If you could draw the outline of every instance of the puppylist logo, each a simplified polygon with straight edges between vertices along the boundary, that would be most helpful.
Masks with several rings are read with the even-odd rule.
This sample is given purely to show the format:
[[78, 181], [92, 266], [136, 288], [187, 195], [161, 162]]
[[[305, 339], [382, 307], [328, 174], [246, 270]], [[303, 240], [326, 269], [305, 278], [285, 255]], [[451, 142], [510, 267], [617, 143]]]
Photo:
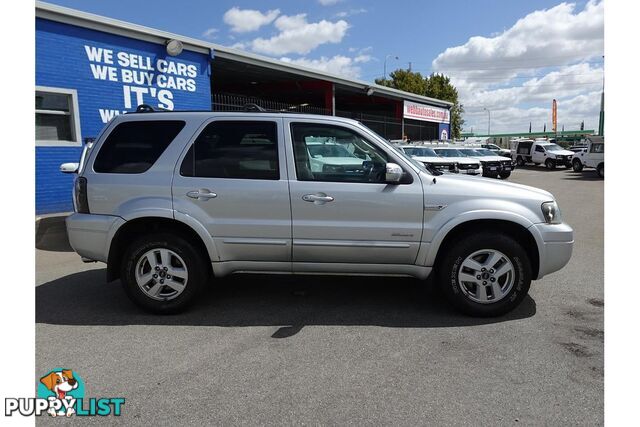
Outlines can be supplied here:
[[39, 416], [45, 413], [52, 417], [93, 416], [106, 416], [110, 415], [119, 416], [125, 402], [125, 398], [91, 398], [85, 399], [84, 383], [77, 373], [69, 369], [55, 369], [40, 378], [36, 398], [5, 398], [5, 416], [11, 416], [15, 414], [26, 416], [35, 415]]

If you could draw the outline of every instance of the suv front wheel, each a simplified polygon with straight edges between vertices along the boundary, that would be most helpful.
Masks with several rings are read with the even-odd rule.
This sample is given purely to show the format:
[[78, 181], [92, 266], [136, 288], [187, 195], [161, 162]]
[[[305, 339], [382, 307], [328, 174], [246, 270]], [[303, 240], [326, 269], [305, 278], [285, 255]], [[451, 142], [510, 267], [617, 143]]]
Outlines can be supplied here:
[[165, 233], [161, 233], [142, 237], [134, 241], [127, 249], [124, 255], [121, 274], [121, 280], [125, 291], [132, 301], [141, 307], [152, 312], [162, 314], [176, 313], [187, 307], [197, 293], [204, 285], [208, 277], [208, 271], [203, 257], [195, 247], [179, 236]]
[[532, 278], [530, 262], [527, 253], [517, 241], [504, 234], [483, 232], [472, 235], [456, 243], [447, 250], [438, 266], [438, 282], [445, 295], [458, 310], [471, 316], [484, 317], [500, 316], [512, 310], [520, 304], [527, 294]]
[[572, 163], [572, 165], [574, 172], [580, 172], [583, 170], [583, 166], [582, 162], [578, 159], [574, 159]]

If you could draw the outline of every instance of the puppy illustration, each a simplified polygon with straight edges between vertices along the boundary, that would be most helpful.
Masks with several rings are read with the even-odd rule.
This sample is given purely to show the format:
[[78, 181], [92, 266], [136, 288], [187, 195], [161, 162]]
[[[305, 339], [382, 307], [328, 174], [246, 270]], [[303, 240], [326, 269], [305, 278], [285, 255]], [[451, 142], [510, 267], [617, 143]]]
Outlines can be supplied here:
[[[72, 370], [63, 370], [58, 372], [53, 371], [40, 379], [41, 383], [45, 385], [50, 391], [54, 392], [56, 396], [49, 397], [49, 400], [54, 400], [56, 399], [65, 400], [67, 393], [77, 388], [78, 388], [78, 382], [73, 376]], [[70, 407], [65, 413], [64, 406], [57, 414], [54, 408], [49, 409], [48, 413], [52, 416], [63, 415], [69, 417], [75, 413], [74, 408]]]

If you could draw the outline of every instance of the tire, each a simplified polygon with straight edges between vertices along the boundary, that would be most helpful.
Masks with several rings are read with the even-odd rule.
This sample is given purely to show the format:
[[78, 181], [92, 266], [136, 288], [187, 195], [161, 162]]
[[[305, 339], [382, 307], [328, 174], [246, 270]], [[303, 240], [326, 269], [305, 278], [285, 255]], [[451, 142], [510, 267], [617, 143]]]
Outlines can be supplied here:
[[582, 161], [575, 159], [572, 163], [573, 171], [576, 172], [580, 172], [583, 170], [584, 166], [581, 162]]
[[511, 173], [510, 171], [508, 172], [501, 172], [499, 176], [503, 179], [506, 179], [510, 177]]
[[555, 164], [551, 159], [547, 159], [545, 162], [545, 167], [550, 170], [551, 170], [555, 169], [556, 165]]
[[524, 159], [522, 157], [518, 156], [516, 160], [516, 162], [517, 166], [521, 167], [525, 165]]
[[[160, 233], [142, 237], [134, 241], [125, 251], [122, 265], [121, 280], [124, 289], [129, 298], [136, 304], [147, 311], [159, 314], [170, 314], [179, 312], [185, 309], [204, 286], [209, 277], [205, 256], [186, 240], [176, 235], [167, 233]], [[150, 270], [154, 269], [149, 260], [155, 257], [155, 263], [161, 264], [157, 273]], [[155, 274], [156, 278], [150, 277], [147, 285], [138, 285], [137, 274], [141, 282], [145, 282], [150, 273]], [[153, 298], [151, 294], [158, 290], [157, 295]], [[165, 281], [166, 285], [160, 285], [161, 279]], [[173, 271], [175, 277], [169, 276]], [[163, 256], [169, 254], [168, 258]]]
[[[530, 261], [525, 250], [516, 240], [502, 233], [494, 233], [486, 231], [471, 235], [455, 243], [447, 249], [436, 266], [438, 285], [443, 293], [455, 308], [462, 313], [476, 317], [492, 317], [506, 314], [518, 306], [526, 296], [532, 279], [532, 275]], [[494, 287], [489, 280], [481, 282], [488, 285], [476, 284], [475, 290], [482, 286], [486, 289], [484, 294], [485, 302], [479, 302], [476, 297], [479, 291], [471, 292], [475, 287], [469, 282], [463, 282], [462, 277], [478, 278], [475, 274], [489, 273], [490, 269], [484, 272], [477, 270], [474, 275], [467, 267], [469, 257], [474, 256], [478, 262], [487, 262], [483, 259], [483, 251], [489, 251], [499, 256], [500, 261], [493, 265], [499, 272], [505, 264], [511, 270], [501, 275], [496, 282], [504, 287], [498, 292], [493, 291]], [[490, 292], [496, 300], [491, 302]], [[486, 269], [492, 264], [486, 264]], [[482, 276], [480, 280], [488, 278]], [[499, 295], [503, 290], [505, 294]]]
[[596, 171], [599, 177], [604, 179], [604, 163], [602, 163], [597, 166]]

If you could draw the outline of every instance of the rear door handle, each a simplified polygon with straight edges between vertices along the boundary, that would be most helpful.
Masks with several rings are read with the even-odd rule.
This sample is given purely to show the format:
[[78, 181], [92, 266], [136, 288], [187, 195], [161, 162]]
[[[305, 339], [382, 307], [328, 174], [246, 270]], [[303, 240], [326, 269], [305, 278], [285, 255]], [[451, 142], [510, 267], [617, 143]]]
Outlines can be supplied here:
[[199, 200], [208, 200], [212, 198], [216, 198], [217, 194], [207, 189], [201, 189], [199, 190], [189, 191], [186, 195], [191, 198]]
[[302, 199], [307, 202], [311, 202], [317, 204], [323, 204], [325, 203], [334, 201], [334, 198], [323, 193], [320, 193], [316, 194], [307, 194], [302, 196]]

